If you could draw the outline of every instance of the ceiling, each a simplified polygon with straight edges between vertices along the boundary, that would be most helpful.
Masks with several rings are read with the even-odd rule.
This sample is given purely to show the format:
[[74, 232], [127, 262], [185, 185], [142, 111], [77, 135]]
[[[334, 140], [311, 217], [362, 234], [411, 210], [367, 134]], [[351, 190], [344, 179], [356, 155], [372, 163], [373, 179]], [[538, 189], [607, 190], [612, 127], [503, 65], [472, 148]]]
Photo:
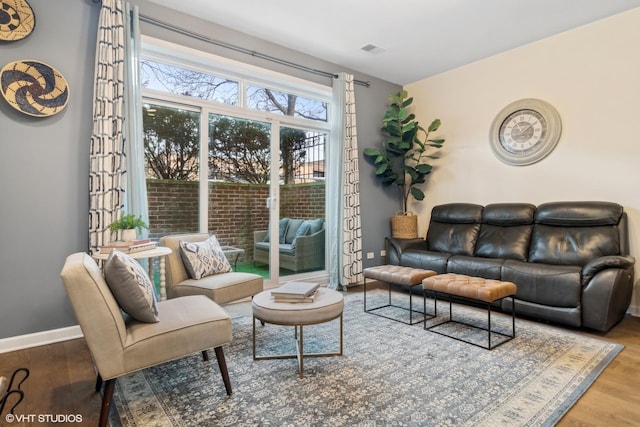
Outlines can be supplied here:
[[[585, 24], [640, 6], [640, 0], [425, 0], [334, 0], [314, 1], [288, 0], [236, 0], [230, 1], [192, 0], [148, 0], [150, 1], [313, 56], [368, 75], [402, 85], [420, 80]], [[375, 46], [369, 53], [361, 48], [368, 45]], [[323, 70], [335, 73], [341, 70]]]

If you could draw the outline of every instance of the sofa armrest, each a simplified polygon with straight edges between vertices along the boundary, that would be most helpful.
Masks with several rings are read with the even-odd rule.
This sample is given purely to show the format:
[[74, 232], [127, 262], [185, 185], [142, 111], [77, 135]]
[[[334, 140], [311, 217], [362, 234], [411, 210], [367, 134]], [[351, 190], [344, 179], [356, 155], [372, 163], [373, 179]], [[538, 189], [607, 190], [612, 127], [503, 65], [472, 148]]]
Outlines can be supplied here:
[[631, 256], [604, 256], [595, 259], [583, 266], [581, 273], [583, 286], [587, 284], [597, 273], [603, 270], [612, 268], [626, 270], [633, 267], [635, 263], [635, 258]]
[[325, 264], [325, 230], [323, 229], [313, 234], [295, 237], [295, 271], [300, 271], [313, 269], [324, 268]]
[[584, 277], [581, 305], [582, 326], [604, 332], [610, 329], [624, 317], [631, 301], [634, 284], [634, 262], [632, 257], [624, 256], [620, 257], [608, 257], [600, 263], [592, 262], [586, 266], [593, 264], [588, 270], [589, 275]]
[[322, 247], [322, 253], [324, 253], [325, 230], [323, 229], [310, 235], [299, 236], [295, 238], [295, 248], [296, 256], [303, 256], [308, 253], [317, 251]]
[[387, 264], [399, 265], [402, 253], [407, 250], [412, 248], [425, 249], [426, 251], [426, 242], [423, 238], [409, 239], [404, 239], [388, 237], [385, 240], [385, 244], [387, 255]]
[[254, 230], [253, 235], [253, 240], [254, 244], [260, 242], [264, 241], [265, 238], [267, 233], [267, 230]]

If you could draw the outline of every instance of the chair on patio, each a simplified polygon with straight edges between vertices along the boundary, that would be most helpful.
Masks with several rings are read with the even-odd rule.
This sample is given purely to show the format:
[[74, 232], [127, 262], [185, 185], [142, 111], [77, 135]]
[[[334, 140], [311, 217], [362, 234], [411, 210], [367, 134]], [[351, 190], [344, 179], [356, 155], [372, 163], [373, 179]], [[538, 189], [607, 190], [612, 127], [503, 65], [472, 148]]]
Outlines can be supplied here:
[[111, 289], [114, 285], [108, 274], [110, 287], [95, 261], [86, 253], [76, 253], [67, 257], [61, 276], [75, 315], [83, 333], [97, 371], [96, 392], [102, 387], [102, 380], [106, 380], [102, 401], [99, 426], [106, 426], [116, 379], [121, 376], [202, 351], [203, 359], [208, 360], [207, 349], [214, 348], [226, 391], [229, 396], [232, 391], [222, 346], [232, 340], [232, 324], [228, 313], [217, 304], [204, 296], [192, 296], [157, 302], [157, 319], [147, 322], [137, 320], [120, 310], [121, 296], [117, 301]]
[[165, 246], [173, 250], [166, 258], [166, 290], [168, 299], [189, 295], [205, 295], [219, 304], [226, 304], [247, 297], [252, 297], [263, 290], [263, 277], [257, 274], [252, 273], [228, 271], [223, 273], [208, 275], [199, 279], [192, 279], [182, 259], [180, 242], [198, 243], [205, 241], [211, 237], [206, 233], [196, 233], [192, 234], [168, 235], [160, 238], [160, 245]]

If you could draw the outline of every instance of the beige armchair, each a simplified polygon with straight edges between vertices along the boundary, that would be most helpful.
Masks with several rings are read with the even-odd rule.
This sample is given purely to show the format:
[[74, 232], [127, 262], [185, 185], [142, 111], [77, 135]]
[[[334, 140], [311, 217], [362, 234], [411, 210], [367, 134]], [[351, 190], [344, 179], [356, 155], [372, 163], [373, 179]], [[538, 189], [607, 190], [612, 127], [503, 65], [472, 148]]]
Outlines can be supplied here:
[[219, 304], [224, 304], [255, 295], [263, 290], [263, 277], [257, 274], [234, 271], [207, 276], [197, 280], [190, 278], [180, 255], [180, 241], [195, 242], [206, 241], [210, 236], [206, 233], [196, 233], [194, 234], [170, 235], [160, 238], [160, 245], [172, 249], [172, 253], [166, 257], [166, 290], [168, 299], [189, 295], [205, 295]]
[[155, 323], [145, 323], [134, 320], [123, 314], [108, 286], [100, 269], [92, 258], [84, 253], [76, 253], [67, 257], [61, 276], [75, 315], [84, 335], [98, 374], [96, 392], [102, 387], [102, 380], [106, 380], [101, 409], [99, 426], [106, 426], [116, 379], [121, 376], [201, 351], [203, 358], [208, 361], [207, 349], [214, 348], [226, 391], [229, 396], [232, 391], [222, 346], [230, 342], [232, 337], [232, 324], [228, 313], [216, 303], [203, 296], [193, 296], [158, 302], [159, 321]]

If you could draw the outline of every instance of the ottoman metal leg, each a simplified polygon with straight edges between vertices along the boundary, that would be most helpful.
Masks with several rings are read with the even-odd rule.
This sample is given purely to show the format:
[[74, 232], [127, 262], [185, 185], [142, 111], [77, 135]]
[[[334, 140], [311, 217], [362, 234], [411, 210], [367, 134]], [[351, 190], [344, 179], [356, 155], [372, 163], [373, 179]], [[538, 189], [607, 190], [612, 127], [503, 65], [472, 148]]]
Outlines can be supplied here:
[[[426, 320], [433, 318], [435, 316], [426, 312], [426, 302], [423, 306], [423, 311], [415, 310], [413, 308], [413, 288], [416, 286], [421, 286], [421, 283], [406, 286], [409, 286], [409, 308], [398, 305], [392, 303], [391, 294], [391, 290], [392, 282], [386, 282], [388, 287], [388, 300], [387, 304], [371, 308], [367, 308], [367, 278], [365, 275], [364, 280], [364, 311], [368, 313], [409, 325], [412, 325], [422, 323]], [[379, 313], [374, 312], [387, 307], [392, 307], [404, 310], [409, 311], [409, 321], [406, 321]], [[421, 314], [424, 316], [420, 319], [414, 321], [413, 313]], [[385, 281], [379, 280], [377, 280], [383, 282]], [[424, 292], [423, 297], [424, 299]]]
[[[298, 324], [292, 325], [280, 325], [283, 326], [294, 326], [294, 338], [296, 342], [296, 354], [257, 355], [256, 348], [256, 317], [253, 315], [253, 337], [252, 341], [253, 345], [253, 360], [291, 359], [296, 358], [298, 362], [299, 379], [304, 377], [304, 357], [318, 357], [343, 356], [343, 315], [342, 313], [336, 318], [339, 318], [339, 351], [335, 352], [317, 353], [304, 353], [304, 327], [309, 325]], [[337, 319], [333, 318], [320, 323], [328, 322]]]
[[[491, 324], [491, 303], [486, 303], [487, 315], [487, 327], [485, 328], [475, 325], [457, 320], [453, 320], [452, 311], [452, 303], [450, 294], [442, 293], [448, 297], [449, 307], [449, 316], [447, 320], [431, 325], [427, 327], [426, 319], [423, 324], [424, 329], [450, 338], [486, 349], [491, 350], [515, 338], [515, 296], [511, 294], [513, 308], [512, 313], [512, 330], [511, 334], [506, 334], [492, 329]], [[451, 335], [434, 329], [440, 326], [449, 323], [460, 324], [475, 329], [487, 331], [487, 336], [488, 342], [486, 346]], [[491, 343], [492, 334], [498, 335], [507, 338], [494, 345]], [[434, 301], [435, 313], [437, 316], [437, 308], [438, 292], [434, 290]]]

